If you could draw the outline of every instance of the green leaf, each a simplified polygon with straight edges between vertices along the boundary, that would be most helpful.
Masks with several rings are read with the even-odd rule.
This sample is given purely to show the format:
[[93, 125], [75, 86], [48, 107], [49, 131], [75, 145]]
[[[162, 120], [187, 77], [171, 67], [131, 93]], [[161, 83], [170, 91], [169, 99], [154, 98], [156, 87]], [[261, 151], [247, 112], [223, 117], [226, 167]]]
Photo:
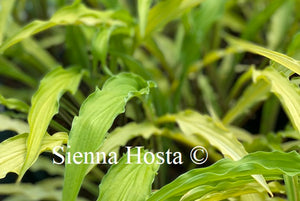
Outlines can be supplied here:
[[109, 24], [107, 25], [117, 24], [122, 25], [123, 23], [119, 21], [111, 19], [113, 12], [111, 11], [102, 12], [90, 9], [86, 7], [82, 4], [73, 4], [73, 5], [65, 7], [59, 10], [52, 16], [50, 20], [46, 21], [36, 20], [26, 26], [20, 31], [18, 33], [7, 40], [0, 47], [0, 53], [2, 52], [11, 46], [24, 39], [30, 36], [50, 28], [54, 26], [61, 25], [74, 25], [83, 24], [88, 25]]
[[243, 146], [227, 128], [220, 124], [215, 123], [209, 116], [205, 116], [195, 112], [191, 111], [186, 111], [175, 115], [176, 121], [179, 125], [180, 129], [187, 135], [192, 135], [194, 134], [199, 135], [209, 141], [210, 144], [220, 150], [224, 156], [228, 157], [234, 160], [238, 160], [247, 154]]
[[277, 96], [284, 108], [295, 129], [299, 130], [299, 136], [300, 134], [300, 112], [299, 114], [300, 108], [300, 91], [299, 87], [292, 83], [283, 75], [277, 71], [273, 68], [270, 67], [262, 71], [255, 70], [253, 73], [253, 78], [255, 82], [262, 80], [263, 80], [270, 84], [271, 88], [271, 91]]
[[22, 133], [29, 132], [29, 128], [28, 124], [23, 121], [16, 119], [12, 119], [7, 116], [0, 114], [0, 123], [1, 121], [0, 127], [0, 131], [10, 130], [14, 131], [18, 133]]
[[[148, 151], [142, 149], [141, 147], [130, 150], [130, 154], [134, 154], [139, 156], [132, 156], [128, 155], [128, 153], [121, 158], [118, 163], [112, 166], [104, 177], [99, 187], [100, 192], [99, 193], [98, 201], [104, 200], [115, 201], [129, 201], [127, 200], [143, 201], [150, 195], [152, 187], [152, 183], [157, 172], [159, 168], [158, 160], [154, 155], [153, 157], [149, 154], [144, 154]], [[153, 163], [148, 164], [144, 162], [145, 157], [147, 161], [153, 160]], [[130, 164], [127, 163], [130, 161]]]
[[7, 200], [14, 201], [26, 201], [30, 200], [33, 201], [46, 200], [59, 201], [60, 195], [61, 193], [59, 189], [62, 187], [62, 179], [60, 178], [53, 178], [49, 179], [46, 179], [41, 181], [34, 184], [28, 183], [14, 184], [8, 183], [10, 184], [0, 184], [0, 194], [3, 195], [9, 195], [9, 199]]
[[221, 108], [217, 101], [217, 95], [214, 91], [213, 88], [210, 83], [206, 76], [202, 75], [200, 75], [197, 80], [198, 85], [200, 89], [201, 89], [203, 93], [203, 97], [205, 105], [210, 115], [211, 116], [212, 116], [214, 120], [219, 120], [219, 119], [221, 112]]
[[261, 55], [275, 61], [276, 62], [299, 74], [300, 74], [300, 63], [299, 61], [292, 58], [281, 53], [266, 49], [266, 48], [256, 45], [246, 41], [227, 36], [226, 39], [230, 44], [240, 50], [242, 50], [252, 52], [252, 53]]
[[254, 193], [264, 192], [264, 189], [256, 183], [252, 183], [253, 179], [249, 178], [241, 179], [240, 179], [236, 181], [224, 181], [219, 183], [215, 186], [207, 185], [202, 185], [198, 187], [194, 188], [185, 194], [181, 199], [183, 201], [195, 201], [193, 200], [201, 201], [203, 200], [208, 201], [225, 200], [229, 198], [235, 197], [247, 194]]
[[149, 11], [147, 27], [146, 28], [146, 36], [150, 36], [153, 31], [155, 31], [163, 26], [169, 22], [179, 17], [190, 9], [200, 4], [204, 0], [164, 0], [166, 1], [161, 1], [157, 4]]
[[110, 74], [112, 74], [108, 68], [107, 69], [107, 64], [106, 60], [109, 44], [109, 42], [111, 34], [115, 28], [113, 25], [112, 27], [99, 30], [95, 35], [96, 35], [93, 40], [92, 43], [92, 48], [94, 63], [94, 67], [92, 68], [96, 69], [97, 67], [97, 59], [101, 61], [101, 65], [103, 69]]
[[276, 49], [278, 46], [284, 39], [287, 33], [287, 32], [292, 25], [293, 19], [294, 2], [296, 2], [293, 0], [289, 0], [285, 1], [281, 1], [281, 3], [284, 2], [282, 6], [275, 12], [271, 19], [270, 29], [269, 30], [267, 34], [268, 46], [271, 49]]
[[233, 161], [229, 159], [223, 159], [206, 168], [202, 168], [194, 169], [180, 176], [172, 182], [163, 187], [152, 195], [147, 201], [158, 201], [171, 199], [175, 197], [181, 197], [195, 188], [201, 188], [201, 186], [208, 186], [212, 187], [216, 186], [222, 182], [229, 181], [233, 181], [247, 179], [248, 181], [251, 179], [250, 175], [262, 174], [266, 177], [271, 177], [271, 179], [278, 178], [282, 178], [283, 173], [284, 174], [291, 176], [299, 175], [300, 163], [300, 155], [296, 152], [285, 153], [277, 151], [273, 152], [260, 152], [250, 153], [238, 161]]
[[257, 34], [257, 32], [261, 30], [263, 25], [265, 25], [269, 19], [273, 14], [284, 2], [285, 1], [279, 0], [274, 0], [272, 3], [265, 7], [266, 8], [258, 13], [255, 13], [253, 17], [248, 21], [250, 21], [244, 30], [242, 34], [242, 38], [249, 40], [253, 39]]
[[[39, 71], [44, 72], [48, 72], [45, 70], [51, 70], [59, 66], [59, 64], [51, 54], [39, 44], [39, 41], [35, 40], [34, 40], [31, 38], [25, 38], [21, 43], [22, 48], [24, 48], [20, 50], [25, 52], [23, 52], [25, 58], [26, 60], [29, 54], [35, 61], [36, 59], [36, 63], [34, 67], [38, 69]], [[17, 52], [13, 52], [12, 55], [15, 56], [16, 56]], [[18, 51], [20, 51], [19, 47], [18, 49], [17, 47]]]
[[1, 1], [0, 4], [0, 36], [0, 45], [1, 45], [7, 29], [8, 19], [10, 16], [10, 14], [14, 4], [15, 4], [15, 0], [11, 0], [9, 1]]
[[0, 93], [0, 104], [4, 105], [5, 106], [9, 109], [11, 109], [26, 113], [28, 112], [29, 108], [29, 106], [25, 103], [24, 102], [17, 99], [11, 98], [5, 99], [7, 98], [4, 98]]
[[138, 0], [138, 7], [139, 23], [139, 28], [140, 34], [142, 38], [145, 36], [145, 30], [147, 26], [148, 11], [149, 11], [152, 1], [153, 0]]
[[37, 83], [36, 80], [31, 77], [27, 75], [23, 72], [16, 67], [18, 66], [16, 66], [4, 58], [2, 57], [0, 57], [0, 75], [5, 76], [9, 78], [13, 78], [14, 79], [22, 82], [26, 84], [31, 87], [35, 87]]
[[252, 107], [257, 103], [266, 99], [268, 96], [270, 89], [270, 88], [269, 84], [263, 81], [259, 81], [253, 84], [252, 84], [246, 88], [242, 95], [237, 101], [234, 105], [226, 114], [223, 119], [223, 123], [225, 124], [229, 124], [233, 122], [233, 121], [241, 115], [247, 113], [251, 107]]
[[[152, 124], [148, 122], [139, 123], [139, 124], [132, 122], [133, 123], [129, 123], [122, 127], [119, 127], [115, 129], [109, 134], [107, 136], [100, 148], [96, 151], [99, 152], [103, 152], [107, 153], [114, 152], [118, 153], [121, 146], [125, 146], [128, 141], [136, 137], [141, 136], [145, 139], [149, 139], [152, 135], [159, 135], [163, 132]], [[91, 164], [88, 171], [89, 172], [96, 164]], [[100, 162], [102, 160], [101, 156], [100, 158]]]
[[[207, 140], [210, 144], [220, 150], [225, 157], [228, 157], [234, 160], [239, 160], [244, 156], [248, 154], [243, 146], [230, 131], [219, 122], [214, 122], [210, 117], [201, 115], [201, 114], [191, 111], [186, 111], [179, 114], [175, 116], [177, 122], [180, 128], [186, 135], [190, 135], [194, 134], [199, 135], [203, 138]], [[270, 193], [271, 193], [269, 188], [266, 183], [264, 179], [261, 175], [252, 175], [257, 181], [259, 183]]]
[[[134, 96], [139, 96], [149, 93], [150, 88], [155, 85], [151, 82], [146, 82], [140, 77], [136, 75], [128, 73], [122, 73], [113, 77], [106, 81], [102, 89], [103, 90], [96, 89], [96, 91], [87, 98], [80, 108], [79, 116], [75, 117], [72, 126], [70, 133], [70, 139], [68, 143], [69, 148], [67, 150], [71, 156], [76, 152], [94, 152], [98, 150], [103, 142], [107, 132], [117, 115], [124, 112], [127, 101]], [[63, 194], [63, 200], [68, 201], [75, 200], [79, 191], [80, 187], [89, 167], [89, 164], [82, 164], [66, 163], [65, 176]]]
[[78, 72], [78, 68], [71, 68], [66, 70], [62, 68], [56, 68], [45, 76], [42, 80], [40, 84], [39, 88], [36, 93], [32, 96], [31, 107], [28, 116], [28, 121], [30, 128], [30, 132], [26, 143], [27, 147], [27, 151], [26, 158], [19, 176], [19, 180], [20, 180], [28, 168], [34, 163], [38, 156], [38, 151], [40, 148], [42, 139], [45, 134], [49, 124], [52, 118], [58, 111], [59, 106], [58, 102], [61, 96], [67, 91], [69, 91], [74, 94], [77, 90], [77, 88], [81, 79], [82, 73]]
[[74, 64], [86, 69], [89, 69], [90, 65], [90, 62], [88, 52], [88, 42], [87, 37], [83, 34], [84, 27], [78, 26], [70, 26], [66, 27], [66, 37], [65, 41], [66, 47], [66, 55], [68, 60]]
[[284, 175], [284, 181], [286, 189], [287, 195], [289, 201], [298, 201], [300, 198], [300, 187], [298, 179], [298, 176], [292, 176]]
[[[25, 162], [26, 148], [26, 140], [28, 136], [28, 133], [23, 133], [25, 134], [20, 134], [10, 138], [0, 143], [0, 178], [4, 178], [8, 172], [13, 172], [17, 174], [20, 174], [22, 166]], [[61, 132], [60, 132], [51, 136], [48, 134], [44, 135], [42, 139], [41, 144], [38, 149], [37, 151], [37, 155], [47, 150], [52, 151], [52, 150], [55, 146], [59, 146], [66, 143], [68, 138], [68, 134]]]

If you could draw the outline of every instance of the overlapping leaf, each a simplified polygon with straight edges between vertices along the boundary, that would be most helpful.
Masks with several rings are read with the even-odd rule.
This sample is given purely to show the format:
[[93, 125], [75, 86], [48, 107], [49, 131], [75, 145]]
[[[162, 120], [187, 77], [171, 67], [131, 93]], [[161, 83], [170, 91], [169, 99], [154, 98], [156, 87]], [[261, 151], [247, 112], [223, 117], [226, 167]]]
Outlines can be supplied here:
[[[157, 159], [153, 157], [149, 154], [145, 155], [146, 151], [140, 147], [129, 151], [131, 156], [127, 154], [122, 157], [117, 164], [113, 165], [103, 179], [99, 187], [100, 192], [99, 193], [98, 201], [106, 200], [113, 201], [129, 201], [127, 200], [143, 201], [150, 195], [152, 187], [152, 183], [159, 167]], [[153, 161], [153, 163], [148, 164], [144, 161], [146, 157], [146, 161]], [[116, 182], [117, 179], [120, 182]], [[132, 156], [137, 155], [139, 156]]]
[[232, 37], [228, 37], [226, 38], [229, 43], [234, 46], [238, 49], [251, 52], [257, 54], [264, 56], [278, 63], [295, 72], [298, 74], [300, 74], [300, 62], [284, 54], [270, 50], [265, 48], [248, 42], [243, 40], [237, 39]]
[[262, 79], [271, 85], [271, 90], [279, 99], [290, 119], [294, 127], [299, 131], [299, 136], [300, 134], [300, 112], [299, 114], [300, 108], [300, 91], [299, 87], [289, 81], [285, 76], [281, 74], [273, 68], [268, 68], [262, 71], [254, 71], [253, 74], [254, 81], [258, 81]]
[[31, 107], [28, 116], [28, 121], [30, 128], [30, 132], [26, 143], [27, 147], [27, 152], [25, 162], [20, 172], [19, 179], [21, 179], [23, 175], [36, 159], [37, 159], [39, 150], [40, 150], [41, 142], [45, 134], [49, 124], [52, 118], [58, 111], [58, 101], [65, 91], [69, 91], [74, 94], [76, 91], [78, 86], [81, 79], [82, 73], [76, 68], [71, 68], [67, 70], [61, 68], [57, 68], [48, 74], [47, 74], [41, 82], [39, 88], [32, 98]]
[[47, 21], [42, 21], [38, 20], [34, 21], [26, 26], [20, 31], [18, 33], [7, 40], [0, 47], [0, 52], [2, 52], [9, 47], [22, 40], [30, 36], [42, 31], [58, 25], [71, 25], [84, 24], [88, 25], [109, 24], [122, 24], [122, 22], [115, 20], [111, 18], [114, 13], [112, 11], [108, 11], [102, 12], [90, 9], [84, 6], [83, 4], [76, 3], [70, 6], [67, 6], [59, 10]]
[[[20, 134], [10, 138], [4, 141], [0, 144], [0, 178], [4, 178], [8, 172], [13, 172], [19, 174], [20, 174], [21, 168], [25, 161], [26, 150], [26, 140], [28, 136], [28, 133], [23, 133], [25, 134]], [[61, 132], [60, 132], [51, 136], [48, 134], [44, 135], [42, 139], [41, 144], [37, 151], [37, 155], [47, 150], [50, 151], [56, 146], [59, 146], [66, 143], [68, 138], [68, 134]]]
[[[199, 135], [204, 138], [213, 146], [220, 150], [224, 156], [228, 157], [234, 160], [239, 160], [244, 156], [248, 154], [243, 146], [230, 131], [221, 124], [217, 122], [215, 123], [212, 119], [207, 116], [204, 116], [198, 113], [191, 111], [187, 111], [175, 115], [175, 119], [181, 129], [185, 134], [190, 135], [195, 134]], [[270, 190], [266, 183], [264, 179], [261, 175], [253, 175], [253, 179], [254, 177], [269, 193]]]
[[[114, 152], [118, 153], [120, 147], [126, 145], [126, 144], [129, 140], [139, 136], [141, 136], [146, 139], [150, 138], [153, 135], [160, 135], [162, 131], [149, 122], [144, 122], [139, 124], [135, 123], [129, 123], [122, 127], [120, 127], [116, 128], [113, 132], [108, 135], [101, 146], [97, 151], [98, 152], [103, 152], [107, 153]], [[94, 167], [96, 163], [90, 165], [89, 170], [93, 168]], [[101, 161], [102, 159], [103, 158], [98, 159]]]
[[[274, 152], [261, 152], [251, 153], [238, 161], [233, 161], [229, 159], [223, 159], [206, 168], [194, 169], [180, 176], [176, 179], [153, 194], [147, 201], [153, 201], [172, 200], [172, 198], [179, 198], [174, 200], [178, 200], [187, 193], [193, 189], [198, 188], [198, 194], [201, 186], [209, 186], [209, 188], [213, 188], [222, 182], [229, 181], [234, 178], [236, 181], [236, 177], [242, 181], [245, 180], [245, 184], [249, 183], [250, 175], [261, 174], [267, 177], [268, 176], [280, 178], [284, 174], [291, 176], [299, 175], [300, 163], [300, 155], [296, 152], [285, 153], [276, 151]], [[207, 188], [203, 188], [204, 192]]]
[[[107, 80], [103, 86], [102, 90], [96, 89], [96, 91], [87, 98], [81, 107], [79, 114], [79, 116], [75, 117], [70, 133], [70, 139], [68, 143], [69, 149], [67, 149], [71, 156], [76, 152], [94, 152], [98, 150], [103, 142], [104, 139], [107, 132], [117, 115], [124, 112], [126, 103], [128, 100], [134, 96], [140, 96], [149, 93], [149, 88], [153, 86], [153, 82], [147, 82], [138, 76], [127, 73], [122, 73]], [[76, 164], [72, 163], [70, 164], [66, 164], [64, 185], [63, 194], [63, 200], [68, 201], [75, 200], [79, 191], [82, 182], [90, 165], [88, 164]]]

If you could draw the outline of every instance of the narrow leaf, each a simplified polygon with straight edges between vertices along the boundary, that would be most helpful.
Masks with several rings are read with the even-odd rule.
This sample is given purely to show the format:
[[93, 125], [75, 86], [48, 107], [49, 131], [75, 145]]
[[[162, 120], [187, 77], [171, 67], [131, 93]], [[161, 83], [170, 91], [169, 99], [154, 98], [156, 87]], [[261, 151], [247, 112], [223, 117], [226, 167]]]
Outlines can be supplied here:
[[[98, 201], [106, 200], [113, 201], [127, 201], [132, 200], [139, 201], [143, 201], [150, 195], [152, 187], [152, 183], [157, 172], [159, 168], [158, 159], [153, 155], [149, 154], [145, 155], [146, 151], [139, 147], [130, 151], [130, 155], [128, 153], [121, 158], [119, 162], [111, 167], [108, 172], [104, 177], [99, 187], [100, 192], [99, 193]], [[154, 160], [153, 163], [148, 164], [145, 162]]]
[[253, 39], [256, 36], [257, 32], [261, 30], [263, 25], [265, 25], [269, 19], [273, 14], [284, 2], [285, 1], [279, 0], [274, 0], [272, 3], [265, 7], [266, 8], [258, 13], [255, 13], [254, 17], [252, 17], [249, 21], [248, 25], [246, 27], [243, 31], [242, 36], [242, 38], [249, 40]]
[[6, 184], [0, 184], [0, 194], [3, 195], [9, 195], [9, 196], [8, 200], [13, 201], [29, 201], [27, 200], [33, 201], [48, 200], [55, 201], [59, 201], [60, 195], [61, 195], [62, 179], [60, 178], [53, 178], [49, 179], [45, 179], [41, 181], [34, 184], [30, 183], [26, 183], [16, 184], [12, 183]]
[[266, 99], [268, 96], [270, 89], [270, 88], [269, 84], [263, 81], [259, 81], [247, 87], [241, 96], [234, 105], [226, 114], [223, 119], [223, 123], [225, 124], [229, 124], [239, 117], [243, 114], [247, 113], [255, 104]]
[[31, 77], [27, 75], [16, 67], [15, 65], [4, 58], [2, 57], [0, 57], [0, 75], [5, 76], [9, 78], [11, 78], [15, 80], [20, 81], [26, 84], [31, 87], [35, 87], [37, 83], [36, 80]]
[[[145, 122], [138, 124], [137, 124], [133, 122], [125, 125], [126, 126], [116, 128], [114, 131], [107, 135], [107, 138], [106, 138], [101, 146], [97, 151], [98, 152], [104, 152], [107, 154], [111, 152], [115, 152], [118, 153], [120, 148], [120, 147], [125, 146], [128, 141], [136, 137], [141, 136], [145, 139], [149, 139], [152, 135], [159, 135], [163, 132], [162, 131], [149, 122]], [[88, 172], [97, 164], [95, 160], [95, 163], [90, 165]], [[101, 156], [100, 158], [100, 162], [102, 160]]]
[[[21, 168], [25, 161], [26, 149], [26, 140], [28, 136], [28, 133], [23, 133], [25, 134], [20, 134], [10, 138], [0, 143], [0, 178], [4, 178], [8, 172], [13, 172], [17, 174], [20, 174]], [[41, 142], [41, 146], [39, 147], [37, 155], [47, 150], [52, 151], [52, 150], [55, 146], [59, 146], [66, 143], [68, 138], [68, 134], [61, 132], [60, 132], [51, 136], [48, 134], [44, 135], [44, 136]]]
[[285, 153], [276, 151], [274, 152], [259, 152], [251, 153], [238, 161], [233, 161], [229, 159], [223, 159], [206, 168], [202, 168], [194, 169], [180, 176], [172, 182], [166, 185], [152, 195], [147, 201], [156, 201], [167, 200], [176, 197], [181, 197], [194, 188], [199, 188], [204, 185], [215, 186], [222, 182], [229, 181], [233, 178], [238, 179], [251, 179], [250, 175], [262, 174], [267, 177], [270, 176], [277, 176], [279, 179], [284, 174], [291, 176], [299, 175], [300, 163], [300, 155], [296, 152]]
[[284, 175], [284, 181], [286, 189], [287, 195], [289, 201], [296, 201], [300, 200], [300, 187], [298, 179], [298, 176], [292, 176]]
[[23, 166], [19, 176], [19, 180], [20, 180], [28, 168], [34, 163], [38, 156], [38, 151], [40, 148], [42, 139], [45, 134], [49, 124], [52, 118], [58, 111], [58, 101], [65, 91], [69, 91], [74, 94], [76, 91], [78, 86], [81, 79], [82, 73], [78, 72], [78, 69], [72, 68], [65, 70], [62, 68], [56, 68], [45, 76], [42, 80], [40, 84], [39, 88], [32, 98], [31, 105], [32, 103], [28, 116], [28, 121], [30, 128], [30, 132], [26, 143], [27, 147], [27, 152], [25, 162]]
[[271, 85], [271, 91], [277, 96], [284, 108], [295, 129], [299, 130], [299, 136], [300, 134], [300, 112], [299, 114], [300, 108], [300, 91], [299, 87], [292, 83], [283, 75], [277, 71], [273, 68], [270, 67], [262, 71], [258, 71], [258, 70], [253, 72], [253, 77], [254, 81], [264, 80], [265, 81]]
[[97, 32], [95, 37], [93, 40], [92, 45], [92, 49], [94, 57], [94, 59], [96, 58], [101, 61], [101, 64], [106, 67], [106, 57], [107, 55], [109, 42], [110, 36], [114, 28], [115, 27], [110, 27], [112, 28], [104, 28]]
[[[199, 135], [204, 138], [213, 146], [220, 150], [224, 156], [228, 157], [234, 160], [239, 160], [244, 156], [248, 154], [243, 146], [231, 132], [221, 124], [218, 122], [215, 123], [210, 117], [199, 114], [195, 112], [189, 111], [185, 111], [187, 112], [179, 113], [175, 118], [181, 129], [185, 134], [190, 135], [194, 134]], [[252, 175], [257, 181], [259, 183], [271, 194], [272, 194], [264, 179], [261, 175]]]
[[28, 37], [57, 25], [73, 25], [84, 24], [88, 25], [109, 24], [107, 25], [116, 24], [122, 24], [122, 22], [111, 19], [113, 12], [110, 11], [102, 12], [90, 9], [86, 7], [82, 4], [73, 4], [73, 5], [65, 7], [59, 10], [52, 16], [50, 20], [46, 21], [42, 21], [38, 20], [34, 21], [26, 26], [20, 31], [9, 39], [4, 42], [0, 48], [0, 53], [7, 49], [7, 48]]
[[253, 183], [253, 179], [249, 177], [247, 178], [240, 179], [236, 181], [226, 181], [218, 183], [216, 186], [206, 185], [202, 185], [198, 187], [194, 188], [185, 194], [181, 199], [181, 201], [195, 201], [193, 200], [201, 201], [205, 200], [206, 201], [226, 200], [226, 199], [252, 193], [263, 193], [264, 189], [256, 183]]
[[152, 1], [153, 0], [138, 0], [138, 7], [139, 23], [139, 28], [140, 34], [142, 38], [145, 36], [145, 31], [147, 24], [148, 11], [149, 11]]
[[281, 42], [282, 41], [283, 41], [288, 30], [292, 25], [293, 19], [293, 15], [290, 14], [293, 13], [294, 7], [294, 0], [288, 0], [286, 1], [281, 1], [284, 2], [282, 6], [275, 12], [271, 19], [271, 22], [269, 30], [267, 34], [268, 45], [269, 49], [276, 49]]
[[10, 117], [0, 114], [0, 123], [1, 121], [0, 127], [0, 131], [2, 131], [9, 130], [14, 131], [18, 133], [27, 133], [29, 132], [29, 128], [28, 124], [23, 121], [16, 119], [11, 119]]
[[[71, 156], [76, 152], [94, 152], [98, 150], [103, 142], [104, 139], [107, 132], [117, 115], [124, 112], [127, 101], [134, 96], [140, 96], [149, 93], [149, 88], [154, 86], [152, 82], [146, 82], [141, 78], [133, 74], [123, 73], [108, 79], [103, 86], [102, 90], [96, 89], [96, 91], [87, 98], [81, 107], [79, 114], [79, 116], [75, 117], [70, 133], [70, 139], [68, 143], [69, 148], [67, 150]], [[89, 164], [84, 164], [66, 163], [63, 195], [63, 201], [70, 201], [75, 200], [79, 191], [80, 187], [89, 167]]]
[[227, 36], [226, 39], [230, 44], [234, 46], [238, 49], [251, 52], [255, 54], [258, 54], [268, 58], [275, 61], [276, 62], [299, 74], [300, 74], [300, 63], [299, 61], [292, 58], [281, 53], [266, 49], [266, 48], [253, 44], [243, 40], [238, 39], [231, 37]]
[[7, 98], [4, 98], [0, 93], [0, 104], [4, 105], [5, 106], [9, 109], [11, 109], [26, 113], [28, 112], [29, 108], [29, 106], [25, 103], [24, 102], [17, 99], [11, 98], [5, 99]]
[[163, 26], [169, 22], [179, 17], [187, 11], [192, 8], [200, 4], [204, 0], [164, 0], [166, 1], [161, 1], [157, 4], [149, 11], [147, 27], [146, 28], [146, 34], [150, 36], [152, 32], [155, 31]]
[[15, 0], [5, 1], [4, 0], [0, 2], [0, 34], [0, 45], [1, 45], [7, 29], [7, 23], [10, 16], [10, 13], [15, 3]]
[[175, 116], [177, 122], [182, 131], [187, 135], [197, 134], [209, 141], [210, 144], [214, 146], [221, 151], [223, 155], [230, 158], [234, 160], [238, 160], [247, 154], [242, 144], [237, 140], [233, 134], [228, 131], [225, 127], [215, 124], [211, 118], [192, 111], [186, 111], [179, 114]]

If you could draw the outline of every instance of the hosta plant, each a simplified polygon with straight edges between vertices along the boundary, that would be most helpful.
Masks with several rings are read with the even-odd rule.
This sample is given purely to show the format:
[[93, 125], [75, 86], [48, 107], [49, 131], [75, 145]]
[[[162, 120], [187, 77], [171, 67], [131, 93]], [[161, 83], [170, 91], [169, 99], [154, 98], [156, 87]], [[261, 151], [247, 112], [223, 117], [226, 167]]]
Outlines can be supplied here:
[[0, 4], [0, 105], [0, 173], [1, 179], [0, 190], [1, 200], [59, 200], [68, 201], [79, 200], [140, 201], [239, 200], [243, 201], [272, 200], [299, 201], [300, 149], [300, 60], [299, 3], [295, 0], [265, 0], [261, 1], [239, 0], [119, 0], [92, 0], [68, 2], [63, 0], [45, 1], [32, 0], [28, 1], [2, 0]]

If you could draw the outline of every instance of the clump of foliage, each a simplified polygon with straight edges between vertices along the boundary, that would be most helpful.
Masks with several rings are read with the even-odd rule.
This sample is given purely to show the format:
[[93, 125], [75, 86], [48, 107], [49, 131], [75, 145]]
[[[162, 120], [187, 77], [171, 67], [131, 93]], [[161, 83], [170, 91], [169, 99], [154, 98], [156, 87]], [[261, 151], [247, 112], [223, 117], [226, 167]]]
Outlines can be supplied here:
[[[1, 0], [0, 5], [0, 99], [1, 106], [0, 123], [1, 138], [0, 149], [0, 192], [4, 200], [107, 200], [111, 201], [206, 200], [286, 200], [299, 201], [300, 148], [300, 63], [299, 4], [294, 0], [266, 0], [262, 1], [222, 0], [139, 0], [135, 1], [117, 0], [90, 0], [67, 3], [63, 0], [47, 1], [33, 0], [29, 1]], [[53, 164], [54, 156], [50, 154], [56, 146], [63, 146], [61, 154], [66, 156], [66, 162], [75, 152], [119, 152], [117, 165], [67, 163], [63, 165]], [[141, 157], [149, 157], [148, 150], [154, 153], [169, 150], [183, 153], [183, 165], [161, 165], [154, 163], [126, 164], [125, 146], [143, 146], [145, 149], [132, 149], [133, 154], [140, 150]], [[208, 161], [202, 166], [194, 165], [189, 158], [189, 150], [198, 145], [206, 147], [209, 155]], [[41, 171], [48, 176], [33, 183], [26, 182], [29, 175]], [[16, 179], [17, 183], [9, 182], [10, 177]], [[13, 137], [2, 137], [13, 132]]]

